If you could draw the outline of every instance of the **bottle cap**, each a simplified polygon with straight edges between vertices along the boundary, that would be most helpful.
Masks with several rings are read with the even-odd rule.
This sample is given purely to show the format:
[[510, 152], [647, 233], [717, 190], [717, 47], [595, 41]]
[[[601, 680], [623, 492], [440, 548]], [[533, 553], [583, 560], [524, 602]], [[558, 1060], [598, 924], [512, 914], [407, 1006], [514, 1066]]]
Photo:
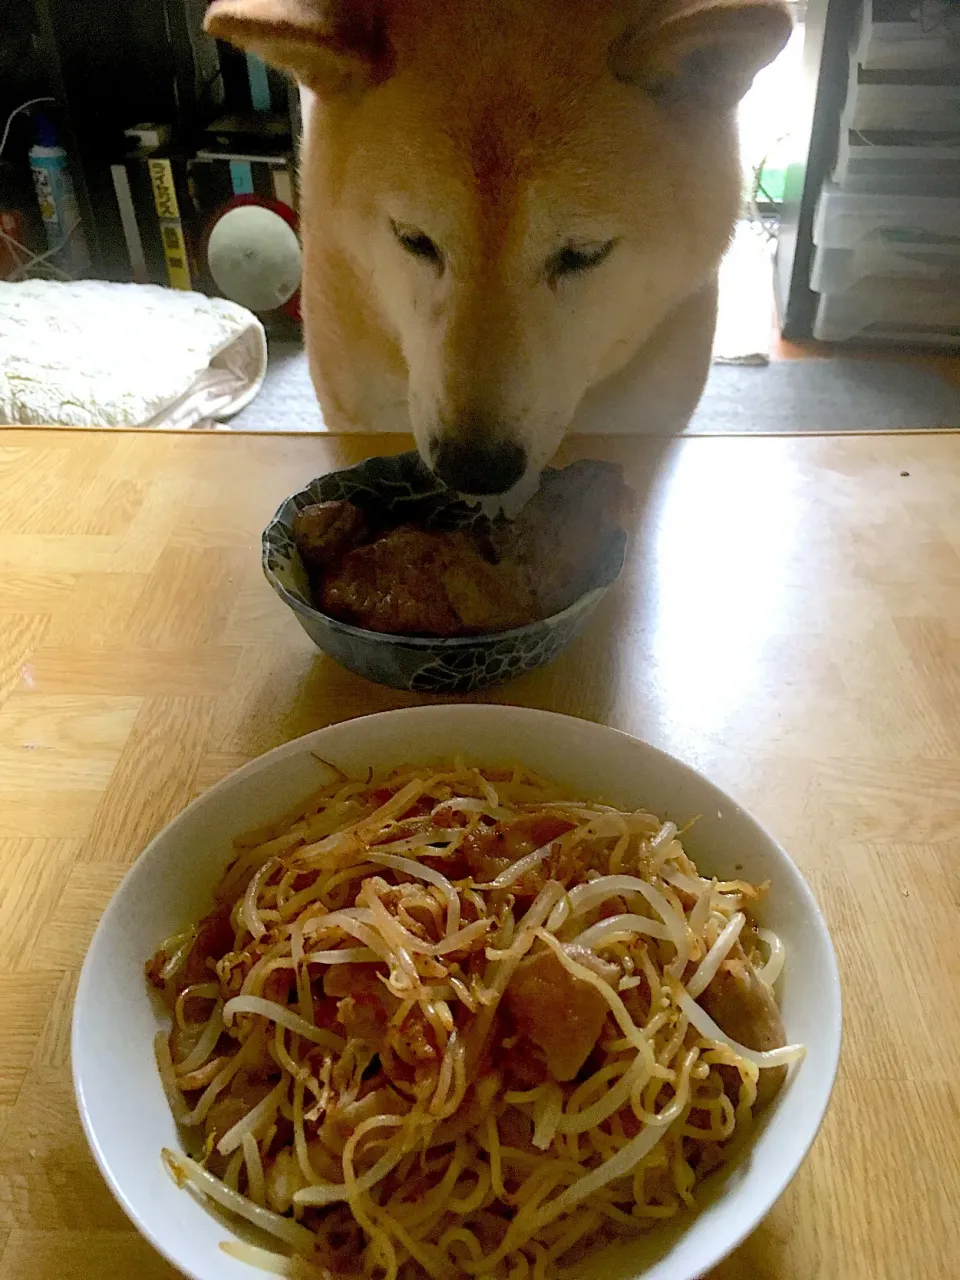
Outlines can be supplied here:
[[53, 148], [59, 145], [55, 126], [49, 116], [42, 112], [33, 112], [32, 117], [32, 123], [34, 132], [35, 144], [41, 147]]

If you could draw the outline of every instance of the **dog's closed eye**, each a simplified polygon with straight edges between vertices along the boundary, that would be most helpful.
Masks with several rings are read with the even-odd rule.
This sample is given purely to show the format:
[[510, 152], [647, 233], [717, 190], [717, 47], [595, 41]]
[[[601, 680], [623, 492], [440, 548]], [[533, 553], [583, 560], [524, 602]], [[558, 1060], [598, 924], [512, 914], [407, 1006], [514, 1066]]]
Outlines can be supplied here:
[[413, 257], [433, 265], [441, 273], [444, 266], [443, 255], [435, 243], [423, 232], [417, 229], [403, 225], [391, 220], [391, 227], [398, 242], [403, 249]]
[[598, 266], [610, 255], [618, 242], [614, 239], [601, 243], [585, 245], [568, 244], [551, 256], [546, 265], [546, 273], [549, 280], [554, 282], [564, 277], [579, 274]]

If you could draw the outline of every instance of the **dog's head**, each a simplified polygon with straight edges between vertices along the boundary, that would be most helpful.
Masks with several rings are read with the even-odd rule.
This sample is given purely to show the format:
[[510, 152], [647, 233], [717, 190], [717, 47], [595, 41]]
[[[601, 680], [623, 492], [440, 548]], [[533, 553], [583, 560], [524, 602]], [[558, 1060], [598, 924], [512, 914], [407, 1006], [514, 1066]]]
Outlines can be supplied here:
[[316, 95], [318, 115], [303, 164], [303, 208], [323, 203], [326, 251], [342, 255], [398, 349], [407, 370], [409, 414], [420, 452], [441, 477], [466, 492], [501, 492], [552, 456], [587, 388], [624, 365], [677, 304], [710, 281], [726, 244], [740, 199], [734, 123], [736, 105], [755, 74], [785, 43], [791, 23], [777, 0], [317, 0], [214, 0], [206, 28], [291, 72]]

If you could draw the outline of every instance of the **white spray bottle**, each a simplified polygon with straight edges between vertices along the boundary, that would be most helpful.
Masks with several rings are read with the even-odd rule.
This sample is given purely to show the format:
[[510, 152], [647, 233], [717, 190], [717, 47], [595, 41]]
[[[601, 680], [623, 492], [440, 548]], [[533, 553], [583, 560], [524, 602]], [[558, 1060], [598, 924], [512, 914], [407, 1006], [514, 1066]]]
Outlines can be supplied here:
[[38, 112], [33, 115], [35, 145], [29, 150], [29, 160], [41, 214], [44, 222], [49, 248], [54, 251], [48, 260], [71, 276], [79, 276], [90, 267], [90, 256], [84, 235], [72, 179], [69, 171], [66, 151], [59, 144], [53, 123], [45, 114]]

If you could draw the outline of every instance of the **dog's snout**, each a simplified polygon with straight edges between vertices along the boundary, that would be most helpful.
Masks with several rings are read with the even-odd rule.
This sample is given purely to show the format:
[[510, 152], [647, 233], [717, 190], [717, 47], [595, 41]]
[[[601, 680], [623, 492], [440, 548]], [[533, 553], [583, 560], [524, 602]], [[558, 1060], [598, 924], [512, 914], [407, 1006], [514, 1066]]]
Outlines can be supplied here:
[[449, 487], [463, 493], [473, 495], [496, 495], [508, 491], [521, 479], [527, 469], [527, 456], [525, 450], [515, 442], [507, 440], [490, 441], [464, 440], [446, 436], [436, 443], [431, 452], [431, 469]]

